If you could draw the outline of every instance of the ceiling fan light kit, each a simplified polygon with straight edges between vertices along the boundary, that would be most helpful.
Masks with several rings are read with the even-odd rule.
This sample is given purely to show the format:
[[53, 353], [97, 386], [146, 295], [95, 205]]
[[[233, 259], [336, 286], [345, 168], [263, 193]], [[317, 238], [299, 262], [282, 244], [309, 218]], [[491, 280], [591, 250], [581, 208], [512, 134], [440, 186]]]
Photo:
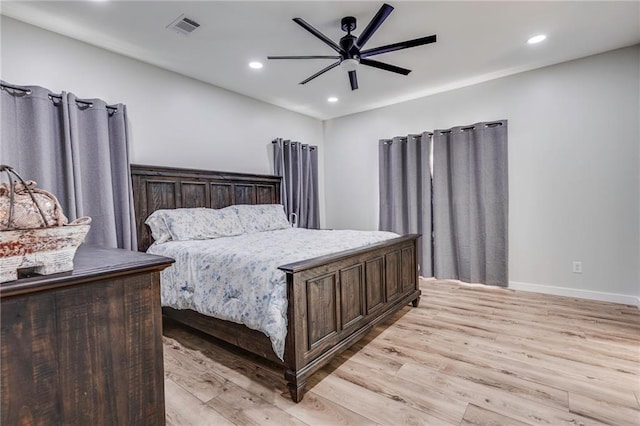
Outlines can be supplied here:
[[268, 56], [268, 59], [333, 59], [337, 61], [299, 83], [305, 84], [339, 65], [344, 70], [348, 72], [349, 81], [352, 90], [358, 89], [356, 70], [360, 64], [403, 75], [408, 75], [411, 70], [371, 59], [369, 57], [403, 49], [414, 47], [436, 42], [436, 35], [429, 36], [397, 43], [382, 46], [365, 50], [361, 50], [367, 42], [391, 13], [394, 8], [388, 4], [384, 4], [358, 37], [351, 34], [357, 27], [356, 17], [348, 16], [341, 19], [341, 29], [348, 33], [340, 39], [338, 44], [333, 41], [309, 24], [301, 18], [293, 18], [293, 21], [332, 48], [339, 55], [327, 56], [314, 55], [310, 56]]
[[355, 71], [359, 64], [359, 60], [351, 58], [349, 59], [345, 59], [341, 61], [340, 65], [343, 70], [348, 71]]

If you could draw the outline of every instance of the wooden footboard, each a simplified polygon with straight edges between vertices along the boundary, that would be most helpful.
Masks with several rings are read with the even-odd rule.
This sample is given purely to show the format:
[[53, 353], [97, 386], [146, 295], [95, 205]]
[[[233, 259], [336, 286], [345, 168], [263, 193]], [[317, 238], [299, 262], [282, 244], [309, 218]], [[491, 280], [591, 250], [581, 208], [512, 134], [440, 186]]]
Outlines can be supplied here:
[[279, 268], [287, 274], [288, 308], [288, 331], [285, 349], [285, 377], [293, 400], [297, 402], [302, 399], [308, 377], [358, 340], [378, 323], [384, 320], [410, 302], [416, 307], [420, 297], [417, 266], [417, 244], [419, 235], [407, 235], [363, 248], [300, 262], [284, 265]]
[[409, 303], [418, 306], [420, 295], [417, 266], [417, 245], [420, 235], [408, 235], [361, 248], [281, 266], [287, 277], [288, 311], [288, 330], [285, 346], [284, 362], [278, 359], [273, 351], [268, 337], [243, 325], [206, 316], [191, 310], [178, 310], [163, 307], [163, 312], [167, 317], [283, 366], [287, 383], [292, 398], [296, 403], [303, 399], [307, 378], [362, 337], [370, 330]]

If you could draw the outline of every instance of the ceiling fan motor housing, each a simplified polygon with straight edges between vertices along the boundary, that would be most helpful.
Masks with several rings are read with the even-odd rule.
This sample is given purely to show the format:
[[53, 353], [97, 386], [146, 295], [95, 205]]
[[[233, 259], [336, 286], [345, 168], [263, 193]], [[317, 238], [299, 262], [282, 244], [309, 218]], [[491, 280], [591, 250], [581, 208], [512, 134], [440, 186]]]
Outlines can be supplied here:
[[343, 31], [348, 33], [340, 39], [339, 44], [343, 51], [341, 55], [341, 62], [345, 60], [352, 59], [359, 60], [359, 55], [357, 51], [354, 47], [357, 39], [355, 36], [351, 35], [351, 31], [356, 30], [356, 18], [352, 16], [348, 16], [341, 19], [341, 27]]
[[346, 59], [359, 59], [359, 51], [355, 48], [356, 37], [349, 34], [344, 36], [340, 39], [339, 44], [343, 51], [341, 54], [343, 60]]

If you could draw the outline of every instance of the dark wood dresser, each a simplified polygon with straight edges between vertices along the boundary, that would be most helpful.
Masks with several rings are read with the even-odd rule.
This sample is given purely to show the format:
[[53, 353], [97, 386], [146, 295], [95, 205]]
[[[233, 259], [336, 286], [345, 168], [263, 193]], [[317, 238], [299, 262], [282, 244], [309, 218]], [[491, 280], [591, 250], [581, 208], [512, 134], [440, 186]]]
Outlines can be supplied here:
[[161, 306], [160, 302], [159, 273], [174, 261], [168, 258], [123, 250], [81, 246], [76, 253], [73, 272], [26, 278], [0, 284], [1, 372], [1, 425], [165, 425]]

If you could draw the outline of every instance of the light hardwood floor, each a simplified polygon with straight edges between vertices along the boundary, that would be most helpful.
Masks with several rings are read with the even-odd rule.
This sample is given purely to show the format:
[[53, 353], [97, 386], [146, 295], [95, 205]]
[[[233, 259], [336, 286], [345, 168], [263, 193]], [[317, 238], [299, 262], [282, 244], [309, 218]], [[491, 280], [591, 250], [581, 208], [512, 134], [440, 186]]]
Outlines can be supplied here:
[[423, 294], [419, 308], [407, 307], [386, 323], [376, 328], [352, 348], [312, 377], [303, 401], [297, 405], [291, 401], [281, 372], [268, 365], [221, 347], [197, 334], [172, 324], [165, 324], [164, 339], [166, 409], [168, 425], [215, 425], [236, 424], [273, 425], [404, 424], [461, 425], [583, 424], [640, 425], [640, 311], [637, 307], [485, 287], [461, 285], [448, 281], [421, 280]]

